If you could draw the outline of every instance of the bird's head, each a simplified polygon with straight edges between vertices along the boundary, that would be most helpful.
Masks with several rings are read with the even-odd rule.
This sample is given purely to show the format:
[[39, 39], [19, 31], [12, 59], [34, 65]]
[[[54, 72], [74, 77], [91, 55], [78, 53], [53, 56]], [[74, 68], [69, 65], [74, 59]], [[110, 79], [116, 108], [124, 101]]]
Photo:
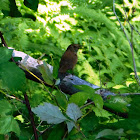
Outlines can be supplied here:
[[68, 46], [67, 50], [69, 50], [73, 52], [77, 52], [80, 47], [80, 45], [78, 44], [72, 44]]

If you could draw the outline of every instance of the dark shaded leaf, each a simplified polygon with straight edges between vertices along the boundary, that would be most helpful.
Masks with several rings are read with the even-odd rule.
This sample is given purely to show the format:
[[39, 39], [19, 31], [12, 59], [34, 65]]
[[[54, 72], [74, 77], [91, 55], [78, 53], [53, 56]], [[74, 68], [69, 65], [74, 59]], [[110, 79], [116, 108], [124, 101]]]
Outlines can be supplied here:
[[38, 6], [39, 2], [39, 0], [24, 0], [24, 2], [25, 6], [26, 6], [31, 9], [35, 11], [37, 11]]
[[0, 100], [0, 113], [1, 115], [9, 112], [12, 111], [12, 107], [10, 103], [8, 101], [4, 100]]
[[10, 60], [11, 59], [13, 50], [10, 50], [6, 48], [2, 47], [0, 49], [0, 64], [3, 63], [4, 63]]
[[16, 120], [11, 116], [6, 116], [4, 117], [0, 117], [0, 134], [5, 134], [12, 131], [13, 132], [15, 132], [19, 137], [20, 133], [20, 129]]
[[0, 64], [0, 78], [2, 82], [3, 88], [7, 88], [13, 91], [21, 90], [24, 91], [26, 87], [25, 84], [26, 86], [25, 76], [24, 72], [14, 63], [7, 62], [7, 63]]

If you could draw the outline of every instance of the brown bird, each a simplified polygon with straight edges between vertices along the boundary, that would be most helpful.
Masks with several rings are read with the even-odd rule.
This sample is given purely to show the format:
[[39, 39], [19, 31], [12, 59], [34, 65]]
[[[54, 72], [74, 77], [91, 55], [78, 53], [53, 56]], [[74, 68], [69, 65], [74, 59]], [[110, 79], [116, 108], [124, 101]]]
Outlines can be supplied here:
[[80, 47], [80, 45], [78, 44], [72, 44], [70, 45], [69, 45], [67, 49], [63, 55], [60, 62], [59, 67], [59, 73], [66, 73], [67, 70], [73, 69], [77, 62], [77, 52]]

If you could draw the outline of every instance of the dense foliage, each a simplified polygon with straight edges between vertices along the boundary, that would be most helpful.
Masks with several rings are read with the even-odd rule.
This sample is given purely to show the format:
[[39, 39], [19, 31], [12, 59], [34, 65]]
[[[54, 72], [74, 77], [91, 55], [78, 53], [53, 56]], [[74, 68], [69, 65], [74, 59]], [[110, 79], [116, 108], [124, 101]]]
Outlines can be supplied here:
[[[123, 32], [117, 19], [113, 12], [113, 0], [56, 0], [3, 0], [0, 4], [0, 30], [3, 34], [8, 46], [20, 51], [24, 52], [35, 58], [39, 58], [44, 52], [46, 55], [42, 59], [54, 67], [53, 74], [53, 78], [57, 80], [59, 61], [64, 51], [71, 43], [80, 44], [83, 46], [78, 53], [78, 62], [74, 70], [74, 74], [83, 79], [101, 87], [106, 88], [116, 93], [136, 93], [140, 92], [140, 88], [135, 78], [132, 53], [129, 43]], [[25, 100], [23, 95], [25, 92], [28, 94], [32, 111], [36, 114], [35, 121], [38, 128], [39, 139], [68, 139], [72, 140], [83, 139], [138, 139], [140, 136], [140, 104], [139, 106], [140, 97], [120, 97], [119, 94], [115, 97], [110, 97], [105, 101], [90, 88], [85, 86], [78, 86], [82, 91], [71, 96], [63, 94], [59, 90], [53, 89], [26, 79], [23, 71], [19, 68], [13, 62], [9, 61], [13, 50], [9, 50], [1, 45], [0, 50], [0, 125], [0, 139], [20, 139], [22, 140], [31, 139], [33, 134], [30, 124], [29, 115], [25, 105], [19, 100]], [[116, 12], [130, 40], [133, 41], [134, 56], [138, 74], [140, 77], [140, 41], [138, 32], [140, 32], [140, 0], [125, 0], [123, 1], [116, 1]], [[119, 113], [128, 113], [128, 118], [120, 117], [103, 109], [103, 105]], [[88, 98], [94, 100], [94, 105], [84, 106]], [[126, 13], [130, 24], [125, 19]], [[132, 32], [130, 23], [134, 28]]]

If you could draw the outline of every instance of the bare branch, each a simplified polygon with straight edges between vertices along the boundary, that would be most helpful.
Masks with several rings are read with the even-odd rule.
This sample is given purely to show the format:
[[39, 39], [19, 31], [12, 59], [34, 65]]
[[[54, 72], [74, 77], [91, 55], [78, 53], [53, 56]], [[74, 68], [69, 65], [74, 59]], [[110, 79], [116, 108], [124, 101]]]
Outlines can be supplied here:
[[35, 140], [38, 140], [37, 130], [36, 130], [34, 118], [33, 113], [32, 113], [30, 105], [27, 94], [25, 92], [24, 97], [26, 104], [26, 106], [29, 112], [31, 123], [33, 129], [34, 135]]
[[[123, 25], [122, 25], [120, 20], [119, 19], [119, 18], [116, 13], [115, 8], [115, 0], [113, 0], [113, 11], [116, 17], [119, 22], [120, 26], [124, 33], [129, 43], [131, 50], [133, 62], [134, 71], [135, 75], [135, 78], [139, 86], [140, 86], [140, 80], [137, 74], [136, 65], [134, 56], [133, 47], [133, 40], [132, 42], [133, 36], [133, 28], [130, 23], [131, 31], [131, 42], [127, 34], [126, 33], [124, 28]], [[127, 15], [126, 13], [125, 15]], [[128, 21], [128, 18], [127, 19]]]

